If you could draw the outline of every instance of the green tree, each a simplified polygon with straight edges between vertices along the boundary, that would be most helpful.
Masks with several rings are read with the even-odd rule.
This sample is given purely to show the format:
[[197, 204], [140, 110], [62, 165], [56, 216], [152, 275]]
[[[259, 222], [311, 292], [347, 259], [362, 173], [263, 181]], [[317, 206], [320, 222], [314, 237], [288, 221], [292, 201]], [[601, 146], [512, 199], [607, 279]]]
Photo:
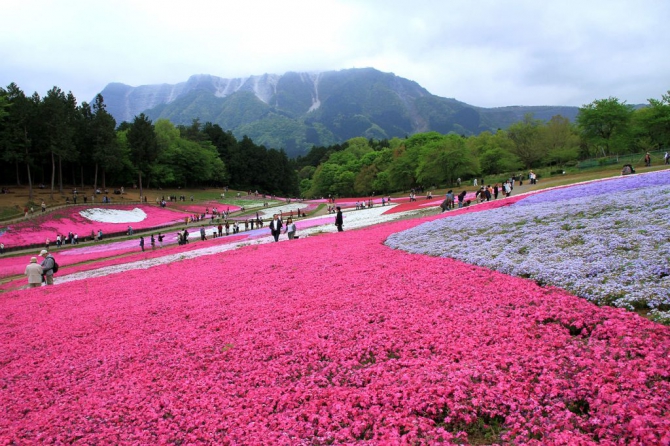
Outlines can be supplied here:
[[369, 195], [373, 192], [376, 192], [374, 185], [377, 176], [379, 172], [377, 167], [373, 163], [368, 165], [364, 165], [356, 175], [354, 181], [353, 188], [356, 195], [361, 196]]
[[230, 163], [232, 154], [238, 142], [231, 131], [225, 131], [217, 124], [213, 124], [210, 122], [206, 122], [202, 130], [212, 144], [216, 147], [220, 157], [227, 167]]
[[526, 168], [530, 168], [544, 158], [547, 153], [547, 149], [542, 143], [539, 136], [540, 129], [542, 125], [542, 121], [534, 119], [531, 114], [526, 114], [523, 121], [512, 124], [507, 131], [508, 136], [513, 143], [512, 152], [523, 163]]
[[[477, 172], [474, 176], [476, 176], [480, 173], [487, 175], [497, 175], [502, 173], [513, 172], [520, 168], [522, 164], [518, 158], [513, 152], [514, 144], [505, 131], [500, 130], [494, 134], [488, 132], [484, 132], [477, 136], [471, 136], [465, 142], [470, 154], [478, 159], [481, 172]], [[467, 178], [467, 176], [462, 177]]]
[[327, 162], [320, 165], [316, 170], [312, 179], [312, 186], [308, 193], [308, 196], [313, 197], [325, 197], [331, 195], [337, 195], [336, 189], [334, 185], [339, 178], [343, 169], [342, 167], [334, 163], [329, 163]]
[[633, 106], [620, 102], [617, 98], [612, 98], [596, 100], [580, 108], [577, 117], [577, 123], [582, 133], [582, 138], [590, 144], [600, 150], [605, 156], [615, 153], [626, 153], [630, 138], [630, 124], [633, 111]]
[[29, 199], [33, 200], [33, 183], [32, 168], [35, 163], [34, 141], [36, 140], [36, 133], [38, 118], [37, 114], [40, 101], [39, 95], [35, 98], [28, 98], [24, 93], [15, 83], [10, 83], [3, 95], [6, 105], [4, 109], [7, 114], [1, 122], [0, 139], [0, 148], [2, 152], [2, 160], [6, 163], [15, 165], [16, 185], [21, 186], [20, 165], [25, 165], [29, 190]]
[[649, 140], [652, 147], [658, 149], [670, 147], [670, 90], [662, 96], [660, 100], [654, 99], [649, 99], [649, 106], [635, 111], [632, 120], [635, 133], [638, 140], [645, 138]]
[[579, 146], [580, 140], [577, 132], [573, 124], [566, 118], [560, 115], [555, 115], [546, 124], [540, 127], [539, 134], [540, 144], [547, 149], [546, 164], [564, 164], [568, 162], [578, 160], [579, 156]]
[[52, 200], [55, 186], [56, 174], [56, 167], [58, 164], [58, 175], [59, 191], [63, 193], [62, 160], [75, 160], [78, 155], [74, 142], [74, 135], [76, 127], [76, 100], [71, 93], [66, 95], [59, 87], [53, 87], [44, 98], [40, 107], [41, 133], [41, 142], [43, 150], [51, 156], [51, 183], [50, 196]]
[[443, 137], [441, 141], [433, 141], [424, 147], [419, 157], [419, 164], [417, 168], [417, 181], [425, 186], [430, 186], [444, 184], [453, 185], [457, 178], [470, 176], [476, 174], [478, 170], [478, 165], [477, 160], [466, 147], [465, 140], [460, 136], [451, 134]]
[[127, 140], [131, 153], [132, 159], [137, 169], [140, 193], [140, 199], [142, 200], [144, 196], [143, 192], [142, 179], [143, 172], [149, 173], [153, 163], [159, 155], [159, 149], [156, 136], [152, 122], [142, 113], [135, 117], [127, 133]]
[[390, 191], [391, 183], [390, 176], [388, 172], [384, 171], [377, 173], [372, 185], [373, 190], [382, 194], [386, 194]]
[[8, 111], [10, 104], [7, 96], [7, 91], [2, 88], [0, 88], [0, 122], [1, 124], [8, 115], [9, 117], [9, 111]]
[[116, 122], [112, 115], [107, 112], [102, 95], [97, 94], [93, 106], [93, 116], [91, 125], [92, 143], [92, 159], [94, 163], [94, 188], [97, 187], [98, 168], [102, 167], [102, 187], [106, 189], [106, 174], [107, 170], [117, 170], [122, 166], [123, 160], [123, 154], [118, 144], [116, 130], [115, 132]]

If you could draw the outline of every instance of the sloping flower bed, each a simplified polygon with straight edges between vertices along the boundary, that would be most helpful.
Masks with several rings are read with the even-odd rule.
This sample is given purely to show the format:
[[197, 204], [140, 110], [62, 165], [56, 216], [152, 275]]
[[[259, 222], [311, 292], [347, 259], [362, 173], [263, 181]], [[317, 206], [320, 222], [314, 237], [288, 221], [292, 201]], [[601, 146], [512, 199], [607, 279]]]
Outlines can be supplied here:
[[[414, 202], [404, 198], [399, 200], [397, 199], [392, 201], [400, 204], [391, 208], [386, 211], [387, 214], [402, 212], [413, 210], [422, 209], [427, 207], [438, 206], [445, 200], [445, 195], [437, 196], [431, 199], [425, 199], [425, 197], [419, 197]], [[476, 205], [475, 196], [475, 192], [470, 192], [465, 196], [465, 200], [472, 200], [472, 205]], [[456, 200], [455, 204], [456, 210], [458, 205]]]
[[231, 212], [235, 212], [240, 210], [240, 206], [227, 204], [223, 204], [215, 200], [208, 201], [195, 203], [191, 202], [168, 202], [167, 207], [187, 212], [199, 214], [204, 214], [206, 210], [208, 210], [207, 215], [211, 215], [212, 210], [215, 208], [220, 212], [226, 211]]
[[[7, 247], [25, 246], [44, 243], [48, 237], [53, 245], [58, 234], [66, 235], [70, 232], [77, 233], [80, 239], [90, 236], [92, 231], [102, 230], [104, 234], [126, 231], [129, 225], [136, 229], [141, 229], [165, 226], [183, 221], [184, 213], [158, 207], [142, 205], [135, 206], [129, 205], [119, 205], [99, 207], [92, 206], [74, 206], [40, 216], [34, 219], [13, 224], [5, 227], [6, 231], [0, 235], [0, 240]], [[84, 217], [84, 215], [105, 217], [98, 220]], [[140, 221], [136, 221], [141, 212], [147, 216]], [[119, 218], [114, 218], [115, 211], [119, 211], [117, 214]], [[98, 209], [102, 212], [90, 212]], [[139, 214], [135, 209], [140, 210]]]
[[670, 323], [670, 276], [668, 235], [670, 231], [670, 208], [666, 205], [670, 199], [670, 171], [602, 181], [544, 192], [526, 197], [513, 206], [480, 214], [465, 214], [458, 217], [436, 221], [391, 236], [387, 242], [389, 246], [411, 252], [451, 257], [514, 275], [530, 278], [544, 284], [559, 286], [599, 304], [610, 304], [631, 309], [651, 308], [654, 318]]
[[388, 236], [416, 225], [414, 221], [401, 221], [371, 228], [258, 246], [59, 286], [7, 293], [0, 302], [0, 347], [0, 436], [4, 443], [164, 444], [336, 444], [360, 442], [371, 444], [497, 443], [518, 444], [667, 444], [670, 440], [670, 329], [620, 309], [596, 306], [563, 291], [446, 258], [411, 254], [382, 245]]
[[[139, 251], [138, 237], [128, 240], [52, 250], [61, 268], [86, 262], [87, 264], [72, 268], [67, 268], [59, 270], [57, 283], [63, 283], [63, 276], [82, 271], [104, 268], [108, 264], [103, 260], [109, 257], [117, 257], [108, 265], [117, 265], [136, 262], [135, 258], [127, 255]], [[192, 251], [187, 257], [211, 254], [215, 252], [221, 252], [251, 243], [265, 243], [271, 240], [268, 227], [245, 231], [216, 239], [211, 238], [212, 231], [216, 226], [204, 225], [208, 239], [204, 246], [198, 243], [192, 243], [177, 249], [181, 253]], [[345, 227], [349, 230], [389, 221], [412, 214], [411, 212], [389, 216], [384, 214], [384, 208], [376, 208], [344, 213]], [[304, 237], [312, 234], [335, 231], [334, 223], [335, 215], [302, 219], [296, 222], [299, 236]], [[0, 258], [0, 278], [22, 275], [31, 256], [37, 254], [38, 250], [26, 256]], [[163, 249], [151, 255], [143, 254], [142, 260], [152, 259], [150, 263], [138, 267], [140, 263], [128, 265], [129, 269], [155, 264], [171, 262], [171, 250]], [[0, 286], [0, 290], [15, 289], [26, 285], [26, 279], [22, 277]], [[175, 231], [162, 232], [165, 236], [164, 246], [178, 243]], [[192, 226], [189, 240], [196, 240], [200, 239], [199, 228]], [[149, 236], [145, 236], [145, 249], [150, 250]], [[224, 246], [230, 242], [233, 246]]]
[[[100, 275], [107, 275], [107, 268], [115, 267], [119, 270], [148, 268], [157, 264], [164, 264], [190, 257], [196, 257], [190, 253], [203, 247], [217, 247], [222, 251], [226, 249], [220, 245], [233, 244], [247, 239], [244, 235], [232, 235], [207, 241], [202, 244], [194, 243], [178, 246], [176, 239], [176, 234], [167, 235], [162, 249], [156, 243], [156, 248], [152, 250], [149, 241], [145, 239], [145, 251], [141, 252], [138, 239], [129, 240], [112, 244], [117, 246], [114, 250], [82, 252], [65, 255], [68, 251], [54, 253], [60, 268], [55, 280], [57, 284], [66, 283], [72, 280], [80, 280], [95, 276], [94, 271], [100, 271]], [[23, 275], [31, 255], [0, 260], [0, 277], [21, 276], [20, 278], [8, 281], [0, 286], [0, 290], [6, 291], [26, 288], [27, 280]]]

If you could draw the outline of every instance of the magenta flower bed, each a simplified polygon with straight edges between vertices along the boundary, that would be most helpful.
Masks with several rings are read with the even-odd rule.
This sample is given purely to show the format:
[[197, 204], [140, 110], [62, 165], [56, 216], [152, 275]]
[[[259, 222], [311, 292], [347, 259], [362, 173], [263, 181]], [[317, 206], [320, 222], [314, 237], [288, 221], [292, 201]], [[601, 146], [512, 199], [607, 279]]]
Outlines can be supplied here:
[[226, 211], [233, 212], [239, 211], [241, 208], [238, 206], [220, 203], [214, 200], [211, 201], [195, 203], [189, 202], [168, 202], [167, 207], [187, 212], [199, 214], [204, 214], [206, 210], [210, 211], [206, 214], [210, 216], [212, 211], [215, 207], [220, 212]]
[[373, 444], [463, 443], [477, 436], [489, 443], [526, 444], [668, 444], [670, 440], [670, 329], [616, 308], [598, 307], [562, 291], [444, 258], [407, 254], [381, 245], [388, 235], [415, 225], [417, 221], [403, 221], [372, 228], [247, 248], [216, 255], [54, 287], [6, 293], [0, 301], [0, 347], [0, 439], [7, 444], [52, 443], [119, 444], [339, 444], [366, 441]]
[[[53, 253], [60, 267], [56, 280], [65, 275], [116, 265], [169, 255], [214, 245], [238, 242], [246, 238], [246, 234], [231, 235], [215, 239], [209, 239], [203, 242], [193, 240], [187, 245], [177, 246], [176, 233], [167, 233], [162, 250], [156, 240], [156, 249], [151, 249], [150, 240], [145, 236], [145, 249], [144, 253], [139, 246], [139, 239], [130, 240], [102, 245], [95, 245], [88, 247]], [[31, 255], [0, 259], [0, 278], [2, 278], [24, 274], [25, 266], [29, 263]], [[27, 277], [21, 277], [0, 285], [0, 290], [12, 290], [27, 286]], [[108, 247], [112, 249], [95, 250], [99, 247], [101, 248]], [[38, 257], [40, 263], [42, 259]], [[85, 251], [80, 253], [76, 251]]]
[[[128, 205], [98, 206], [91, 205], [87, 206], [74, 206], [40, 216], [32, 220], [9, 225], [4, 232], [0, 234], [0, 240], [6, 247], [25, 246], [44, 243], [48, 237], [54, 246], [57, 234], [66, 235], [70, 232], [77, 233], [80, 239], [90, 236], [91, 231], [103, 230], [103, 235], [118, 232], [125, 232], [130, 224], [135, 230], [169, 225], [175, 223], [183, 222], [185, 214], [168, 209], [144, 205]], [[146, 213], [146, 218], [139, 222], [105, 223], [90, 220], [81, 216], [81, 210], [100, 208], [106, 210], [114, 210], [130, 211], [136, 208], [140, 209]]]

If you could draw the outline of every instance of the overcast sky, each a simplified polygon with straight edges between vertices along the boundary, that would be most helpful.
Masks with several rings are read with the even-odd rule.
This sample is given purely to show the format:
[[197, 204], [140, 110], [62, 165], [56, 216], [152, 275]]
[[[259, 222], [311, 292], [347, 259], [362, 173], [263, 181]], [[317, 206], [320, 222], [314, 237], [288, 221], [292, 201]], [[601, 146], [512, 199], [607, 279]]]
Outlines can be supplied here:
[[185, 82], [192, 74], [208, 74], [228, 78], [292, 71], [318, 71], [371, 67], [415, 81], [432, 93], [484, 107], [515, 105], [581, 105], [612, 96], [630, 104], [643, 103], [670, 91], [670, 0], [566, 0], [562, 1], [394, 0], [181, 0], [23, 0], [19, 1], [1, 0], [0, 5], [0, 87], [15, 82], [27, 94], [44, 94], [55, 85], [74, 94], [79, 102], [89, 101], [110, 82], [137, 85]]

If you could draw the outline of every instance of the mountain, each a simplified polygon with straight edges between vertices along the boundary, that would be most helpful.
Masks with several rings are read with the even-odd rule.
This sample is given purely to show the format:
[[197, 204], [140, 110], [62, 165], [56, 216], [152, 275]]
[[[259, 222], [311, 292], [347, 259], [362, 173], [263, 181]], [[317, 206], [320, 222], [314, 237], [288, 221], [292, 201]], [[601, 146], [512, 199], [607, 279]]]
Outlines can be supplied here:
[[227, 79], [209, 75], [193, 75], [185, 82], [172, 85], [165, 84], [134, 87], [112, 82], [101, 92], [109, 111], [118, 122], [130, 121], [137, 115], [143, 112], [153, 120], [165, 118], [176, 124], [190, 125], [193, 119], [219, 124], [225, 130], [231, 130], [238, 139], [247, 134], [256, 143], [275, 148], [284, 148], [290, 157], [304, 154], [314, 145], [332, 145], [357, 136], [378, 139], [402, 137], [421, 132], [433, 131], [468, 135], [505, 128], [522, 119], [526, 113], [532, 113], [536, 119], [547, 120], [558, 113], [573, 121], [578, 111], [578, 107], [530, 106], [484, 108], [473, 106], [451, 98], [444, 98], [432, 94], [416, 82], [370, 68], [312, 73], [289, 72], [282, 75], [267, 74], [245, 78]]

